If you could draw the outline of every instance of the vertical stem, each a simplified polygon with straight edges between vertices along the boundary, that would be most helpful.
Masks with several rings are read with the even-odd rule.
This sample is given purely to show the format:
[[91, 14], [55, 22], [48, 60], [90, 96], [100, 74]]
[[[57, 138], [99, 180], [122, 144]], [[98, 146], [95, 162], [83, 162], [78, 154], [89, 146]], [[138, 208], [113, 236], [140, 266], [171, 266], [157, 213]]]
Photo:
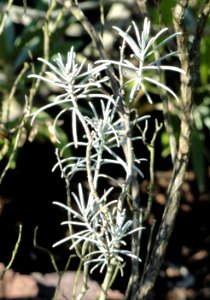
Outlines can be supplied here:
[[17, 239], [14, 249], [12, 253], [12, 256], [7, 266], [1, 271], [0, 272], [0, 285], [5, 273], [9, 268], [11, 268], [12, 265], [14, 261], [18, 251], [20, 244], [22, 236], [22, 224], [20, 224], [19, 227], [18, 239]]
[[1, 175], [0, 176], [0, 185], [2, 181], [7, 172], [8, 171], [15, 156], [18, 146], [21, 136], [21, 134], [27, 120], [28, 120], [30, 107], [29, 106], [27, 100], [26, 101], [24, 111], [24, 113], [21, 121], [19, 125], [19, 128], [16, 135], [13, 148], [11, 154], [7, 163]]
[[49, 53], [50, 39], [51, 33], [49, 27], [50, 17], [52, 13], [52, 12], [56, 6], [56, 0], [52, 0], [49, 8], [46, 14], [45, 21], [43, 28], [44, 36], [44, 58], [45, 60], [49, 60]]
[[172, 163], [176, 162], [175, 161], [176, 154], [177, 148], [176, 136], [174, 134], [173, 126], [170, 112], [169, 111], [169, 107], [168, 94], [167, 96], [165, 92], [163, 96], [162, 95], [163, 108], [164, 122], [165, 128], [169, 138], [169, 142], [171, 155]]
[[77, 290], [80, 276], [82, 268], [83, 262], [81, 259], [78, 267], [77, 270], [77, 271], [75, 276], [73, 289], [71, 299], [74, 300], [76, 299]]
[[[130, 111], [129, 106], [127, 109], [129, 113], [124, 115], [125, 125], [125, 130], [127, 134], [126, 139], [126, 145], [125, 152], [127, 164], [126, 184], [131, 191], [132, 204], [133, 222], [133, 230], [139, 227], [140, 206], [139, 183], [137, 179], [137, 175], [133, 168], [135, 163], [134, 158], [134, 154], [132, 138], [132, 129], [130, 117]], [[132, 268], [131, 273], [132, 279], [132, 283], [131, 300], [136, 293], [137, 288], [137, 284], [139, 280], [139, 266], [135, 259], [132, 259]], [[139, 256], [139, 252], [140, 246], [138, 238], [138, 232], [132, 234], [131, 241], [131, 247], [133, 255]]]
[[[77, 3], [73, 4], [73, 0], [69, 0], [65, 2], [66, 6], [76, 19], [76, 20], [80, 22], [91, 38], [99, 52], [101, 58], [103, 59], [107, 59], [107, 55], [102, 44], [101, 38], [82, 11], [79, 7]], [[110, 64], [110, 67], [106, 70], [109, 77], [114, 96], [118, 99], [120, 95], [119, 92], [119, 85], [114, 75], [114, 70]], [[118, 102], [119, 112], [123, 114], [124, 112], [125, 114], [124, 108], [121, 97], [120, 98]]]
[[[50, 17], [54, 8], [56, 7], [56, 0], [52, 0], [50, 7], [48, 9], [47, 14], [46, 12], [45, 22], [43, 26], [44, 40], [43, 50], [44, 54], [44, 57], [47, 61], [49, 58], [50, 39], [51, 34], [49, 30], [49, 23]], [[40, 81], [40, 79], [36, 79], [31, 88], [30, 89], [29, 95], [28, 98], [29, 106], [32, 107], [33, 99], [39, 87]], [[43, 64], [40, 71], [39, 75], [42, 75], [45, 70], [46, 66], [47, 65]]]
[[81, 300], [85, 294], [88, 289], [88, 279], [89, 273], [88, 275], [89, 271], [89, 266], [88, 264], [84, 264], [83, 271], [83, 281], [82, 288], [79, 294], [76, 299], [77, 300]]
[[98, 176], [100, 172], [100, 169], [102, 161], [102, 156], [103, 152], [102, 145], [99, 150], [97, 152], [97, 159], [96, 166], [94, 172], [94, 177], [93, 182], [95, 189], [98, 185]]
[[7, 123], [9, 121], [10, 109], [11, 102], [16, 92], [17, 87], [19, 82], [25, 74], [29, 67], [29, 64], [28, 63], [24, 63], [23, 67], [20, 72], [17, 76], [15, 80], [11, 90], [7, 98], [8, 108], [7, 106], [6, 120], [3, 121]]
[[4, 25], [5, 26], [8, 15], [11, 8], [14, 0], [9, 0], [5, 11], [3, 15], [3, 16], [0, 26], [0, 35], [1, 35], [4, 29]]
[[100, 296], [98, 300], [106, 300], [107, 298], [107, 294], [109, 287], [110, 289], [110, 284], [112, 280], [112, 279], [115, 269], [116, 266], [114, 262], [116, 260], [114, 259], [108, 265], [107, 271], [103, 282], [103, 283], [101, 287], [101, 292]]
[[155, 120], [155, 131], [152, 138], [151, 142], [146, 144], [148, 151], [149, 149], [150, 156], [150, 160], [149, 158], [150, 164], [149, 169], [150, 179], [150, 183], [148, 189], [148, 198], [147, 205], [146, 209], [144, 213], [144, 220], [145, 222], [148, 218], [151, 211], [152, 204], [154, 195], [155, 175], [154, 169], [155, 159], [155, 143], [157, 136], [158, 132], [160, 131], [162, 127], [162, 122], [159, 126], [157, 120]]
[[100, 0], [100, 15], [101, 23], [104, 27], [105, 22], [104, 11], [104, 0]]
[[204, 26], [206, 24], [210, 10], [210, 1], [206, 1], [201, 12], [196, 29], [196, 38], [190, 49], [188, 45], [188, 36], [185, 29], [184, 20], [185, 10], [188, 5], [188, 0], [178, 0], [173, 15], [174, 26], [176, 32], [182, 32], [183, 34], [177, 36], [177, 43], [180, 56], [181, 67], [186, 71], [186, 76], [181, 75], [181, 106], [180, 110], [181, 114], [180, 137], [179, 137], [177, 154], [175, 160], [172, 177], [170, 181], [167, 193], [167, 201], [158, 233], [155, 240], [151, 255], [151, 257], [146, 270], [146, 275], [141, 282], [138, 294], [138, 299], [141, 300], [147, 299], [148, 296], [153, 287], [156, 280], [165, 255], [167, 245], [173, 229], [175, 220], [179, 207], [181, 186], [184, 180], [185, 172], [187, 167], [190, 150], [190, 143], [192, 128], [192, 123], [191, 112], [194, 95], [194, 85], [193, 78], [194, 72], [198, 71], [198, 59], [200, 51], [200, 41], [203, 34]]

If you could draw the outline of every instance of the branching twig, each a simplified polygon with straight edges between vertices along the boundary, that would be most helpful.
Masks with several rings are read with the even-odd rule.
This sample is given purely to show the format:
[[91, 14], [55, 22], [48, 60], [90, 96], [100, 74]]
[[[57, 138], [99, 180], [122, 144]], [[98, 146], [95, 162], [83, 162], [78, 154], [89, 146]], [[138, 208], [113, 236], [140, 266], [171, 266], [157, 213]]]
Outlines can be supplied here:
[[60, 271], [58, 267], [54, 256], [51, 251], [44, 247], [37, 244], [37, 237], [38, 225], [34, 230], [34, 234], [33, 243], [34, 247], [38, 249], [43, 252], [44, 252], [49, 255], [52, 265], [54, 269], [58, 276], [58, 280], [56, 286], [55, 292], [54, 293], [53, 300], [55, 300], [57, 299], [57, 295], [59, 291], [61, 280], [63, 275], [67, 270], [68, 269], [72, 258], [76, 256], [77, 255], [71, 254], [68, 258], [66, 264], [63, 271]]

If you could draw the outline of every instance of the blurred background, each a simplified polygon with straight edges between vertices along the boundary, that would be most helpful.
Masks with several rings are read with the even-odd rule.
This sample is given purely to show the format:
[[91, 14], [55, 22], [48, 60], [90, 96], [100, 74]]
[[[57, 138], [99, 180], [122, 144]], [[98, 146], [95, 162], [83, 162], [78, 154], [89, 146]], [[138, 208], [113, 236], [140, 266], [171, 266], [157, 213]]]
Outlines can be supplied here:
[[[0, 0], [0, 174], [1, 178], [0, 191], [0, 262], [7, 264], [10, 260], [18, 235], [18, 225], [23, 224], [23, 234], [18, 252], [12, 267], [18, 272], [26, 274], [36, 271], [43, 273], [54, 271], [49, 255], [33, 246], [34, 230], [38, 225], [37, 244], [53, 252], [60, 268], [63, 269], [69, 255], [68, 247], [64, 245], [52, 250], [52, 244], [60, 239], [65, 233], [65, 228], [59, 225], [66, 217], [65, 212], [52, 204], [53, 201], [66, 202], [66, 194], [65, 183], [58, 171], [52, 173], [52, 168], [56, 161], [55, 148], [58, 146], [52, 134], [52, 122], [59, 108], [50, 109], [39, 115], [31, 127], [30, 120], [25, 117], [26, 110], [25, 106], [26, 102], [32, 112], [53, 99], [60, 91], [45, 84], [33, 81], [26, 76], [44, 71], [42, 64], [36, 58], [41, 57], [52, 60], [58, 52], [63, 56], [74, 46], [80, 63], [85, 57], [89, 63], [99, 58], [98, 50], [94, 47], [88, 34], [67, 9], [58, 2], [45, 0], [23, 1], [8, 1]], [[201, 43], [200, 70], [199, 74], [195, 74], [195, 99], [193, 113], [193, 131], [189, 167], [182, 190], [181, 204], [174, 230], [155, 289], [155, 299], [210, 299], [210, 227], [209, 223], [210, 209], [209, 185], [210, 181], [210, 82], [209, 78], [210, 62], [209, 58], [210, 48], [210, 20], [206, 27], [204, 36]], [[172, 10], [177, 2], [173, 0], [167, 1], [162, 0], [140, 1], [135, 0], [125, 1], [94, 1], [79, 1], [79, 6], [97, 31], [101, 34], [108, 58], [119, 59], [119, 39], [111, 27], [114, 25], [126, 31], [132, 20], [142, 29], [143, 18], [147, 15], [151, 21], [153, 34], [163, 27], [168, 27], [169, 33], [173, 33]], [[163, 125], [157, 137], [155, 147], [155, 188], [154, 201], [150, 218], [159, 221], [165, 204], [165, 194], [171, 174], [172, 167], [168, 133]], [[148, 114], [152, 116], [147, 138], [151, 140], [155, 127], [155, 119], [163, 123], [163, 109], [160, 91], [153, 87], [148, 87], [154, 103], [149, 105], [141, 92], [134, 105], [140, 115]], [[190, 44], [192, 42], [195, 26], [203, 1], [191, 1], [189, 3], [185, 19]], [[70, 115], [65, 114], [58, 130], [59, 137], [64, 145], [71, 137], [71, 124]], [[179, 134], [179, 126], [178, 109], [172, 100], [170, 108], [170, 117], [175, 139]], [[140, 183], [143, 202], [147, 200], [147, 190], [150, 180], [147, 162], [141, 168], [145, 176]], [[179, 96], [179, 78], [166, 72], [164, 80]], [[140, 143], [136, 146], [142, 157], [149, 158], [148, 150]], [[176, 50], [175, 40], [162, 51]], [[85, 176], [80, 174], [73, 183], [73, 190], [78, 181], [85, 181]], [[76, 269], [78, 263], [75, 258], [70, 265], [70, 270]], [[179, 65], [178, 58], [171, 58], [170, 64]], [[122, 280], [114, 286], [123, 291]], [[142, 246], [142, 258], [144, 258], [146, 249]], [[114, 172], [116, 178], [120, 177], [117, 168]], [[100, 273], [92, 276], [100, 281]], [[67, 154], [71, 156], [71, 148]], [[84, 102], [84, 109], [88, 108]]]

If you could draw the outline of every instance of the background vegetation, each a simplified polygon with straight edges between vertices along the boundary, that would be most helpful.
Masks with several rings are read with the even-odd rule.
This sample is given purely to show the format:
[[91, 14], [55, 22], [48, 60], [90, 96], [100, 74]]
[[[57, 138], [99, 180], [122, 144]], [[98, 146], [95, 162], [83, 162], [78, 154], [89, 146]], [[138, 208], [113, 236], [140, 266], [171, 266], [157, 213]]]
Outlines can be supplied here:
[[[44, 73], [45, 67], [36, 58], [41, 57], [51, 61], [59, 51], [64, 57], [73, 45], [80, 63], [85, 57], [90, 63], [100, 57], [97, 47], [93, 44], [90, 34], [85, 30], [84, 23], [79, 22], [79, 17], [59, 1], [38, 0], [34, 1], [0, 1], [0, 159], [1, 181], [0, 194], [0, 260], [6, 264], [10, 261], [12, 251], [17, 240], [19, 223], [23, 225], [21, 243], [13, 267], [21, 272], [28, 273], [32, 271], [48, 272], [54, 270], [47, 254], [34, 247], [34, 229], [38, 225], [37, 241], [41, 246], [51, 250], [52, 244], [65, 234], [59, 224], [66, 213], [52, 206], [52, 201], [66, 202], [65, 182], [61, 179], [59, 172], [50, 172], [56, 160], [55, 152], [56, 142], [52, 133], [53, 119], [58, 111], [54, 108], [37, 117], [31, 128], [29, 114], [45, 104], [59, 92], [55, 89], [38, 81], [33, 82], [26, 77], [32, 73]], [[188, 181], [189, 185], [185, 184], [182, 193], [181, 208], [194, 214], [199, 227], [206, 242], [204, 246], [205, 250], [209, 251], [209, 228], [199, 224], [199, 216], [196, 212], [200, 199], [204, 199], [205, 205], [209, 200], [208, 192], [209, 180], [208, 174], [210, 157], [209, 148], [210, 113], [209, 78], [210, 62], [209, 58], [210, 44], [209, 38], [210, 24], [208, 19], [202, 36], [197, 36], [198, 40], [192, 41], [197, 33], [195, 28], [202, 17], [203, 5], [208, 7], [209, 1], [122, 1], [104, 1], [79, 1], [79, 6], [95, 29], [103, 38], [103, 44], [108, 57], [117, 58], [119, 50], [117, 36], [113, 34], [112, 26], [117, 26], [123, 30], [127, 29], [133, 19], [140, 29], [146, 14], [151, 21], [154, 34], [163, 27], [169, 27], [169, 33], [174, 33], [174, 8], [177, 3], [185, 4], [184, 24], [186, 28], [189, 47], [195, 43], [199, 44], [197, 63], [198, 67], [193, 74], [193, 99], [192, 132], [188, 170]], [[152, 227], [154, 219], [160, 222], [165, 203], [165, 190], [168, 184], [166, 175], [172, 170], [176, 147], [180, 131], [180, 108], [172, 100], [168, 105], [167, 111], [163, 104], [164, 97], [157, 88], [148, 87], [155, 103], [148, 105], [145, 96], [140, 92], [134, 104], [140, 116], [150, 113], [152, 118], [151, 126], [147, 133], [147, 139], [151, 142], [156, 125], [155, 119], [165, 124], [158, 133], [155, 143], [155, 162], [153, 176], [149, 171], [149, 164], [142, 165], [145, 176], [141, 183], [141, 189], [146, 209], [148, 183], [154, 180], [155, 192], [155, 200], [147, 223]], [[65, 144], [71, 136], [71, 124], [68, 114], [59, 128], [59, 138]], [[53, 250], [60, 269], [64, 268], [70, 252], [63, 246]], [[181, 96], [179, 76], [166, 72], [164, 81]], [[172, 251], [172, 246], [179, 251], [172, 241], [169, 245], [168, 258], [176, 264], [185, 264], [173, 258], [178, 254]], [[177, 242], [181, 247], [193, 248], [192, 241], [187, 245], [181, 236]], [[184, 226], [191, 227], [181, 217], [181, 223], [177, 223], [175, 227], [182, 231]], [[176, 41], [172, 41], [164, 51], [176, 50]], [[177, 66], [180, 64], [178, 58], [171, 58], [170, 64]], [[76, 269], [78, 263], [76, 258], [68, 268]], [[150, 150], [140, 155], [150, 159]], [[117, 179], [119, 176], [117, 168], [113, 171]], [[166, 177], [166, 184], [161, 180], [163, 173]], [[75, 189], [80, 178], [75, 177]], [[146, 250], [142, 248], [142, 257], [146, 256]], [[100, 280], [100, 274], [95, 274], [96, 279]], [[168, 265], [166, 259], [163, 269]], [[185, 210], [180, 210], [179, 216]], [[142, 239], [148, 240], [147, 235]], [[192, 228], [197, 231], [196, 225]], [[115, 287], [120, 288], [118, 283]]]

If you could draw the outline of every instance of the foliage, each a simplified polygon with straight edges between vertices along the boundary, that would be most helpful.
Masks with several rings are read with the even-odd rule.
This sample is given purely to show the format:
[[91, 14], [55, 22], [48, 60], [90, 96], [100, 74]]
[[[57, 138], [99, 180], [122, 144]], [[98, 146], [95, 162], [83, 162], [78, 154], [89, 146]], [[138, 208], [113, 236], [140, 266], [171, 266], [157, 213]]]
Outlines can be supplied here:
[[[147, 91], [144, 81], [157, 86], [169, 93], [178, 101], [176, 94], [168, 87], [150, 75], [150, 77], [143, 75], [148, 71], [159, 72], [167, 70], [184, 73], [182, 69], [168, 65], [162, 65], [163, 61], [177, 52], [171, 52], [148, 63], [146, 58], [151, 56], [179, 33], [173, 34], [154, 46], [159, 38], [167, 29], [163, 29], [154, 36], [150, 38], [150, 21], [145, 17], [141, 34], [133, 21], [135, 39], [120, 29], [115, 27], [123, 39], [122, 51], [118, 61], [108, 60], [99, 60], [94, 62], [93, 66], [88, 65], [87, 70], [83, 70], [85, 60], [79, 66], [76, 61], [76, 55], [73, 48], [68, 52], [65, 63], [59, 53], [53, 64], [43, 59], [39, 59], [51, 69], [46, 71], [44, 77], [39, 75], [30, 75], [29, 77], [37, 78], [60, 89], [60, 92], [53, 102], [42, 107], [33, 114], [32, 122], [42, 111], [58, 105], [60, 110], [54, 120], [54, 132], [55, 138], [60, 144], [56, 131], [58, 121], [67, 110], [71, 112], [73, 140], [66, 144], [58, 155], [58, 162], [54, 168], [60, 167], [62, 175], [66, 179], [70, 178], [70, 186], [74, 174], [80, 171], [87, 172], [89, 190], [86, 201], [81, 182], [78, 186], [78, 196], [74, 192], [72, 195], [77, 205], [77, 211], [67, 205], [55, 203], [68, 211], [68, 220], [61, 224], [69, 225], [70, 232], [67, 237], [56, 243], [55, 246], [71, 240], [70, 250], [75, 249], [80, 258], [84, 264], [84, 268], [92, 264], [91, 272], [99, 267], [101, 273], [106, 268], [103, 286], [100, 299], [104, 299], [111, 283], [115, 268], [119, 269], [122, 275], [125, 261], [122, 255], [131, 257], [134, 265], [136, 260], [140, 260], [138, 246], [132, 246], [132, 250], [122, 249], [122, 246], [126, 246], [125, 237], [130, 235], [137, 240], [142, 227], [140, 220], [142, 212], [135, 212], [136, 208], [140, 208], [140, 198], [133, 199], [132, 193], [139, 193], [132, 184], [138, 185], [138, 176], [143, 174], [139, 168], [142, 158], [139, 159], [133, 149], [135, 141], [144, 138], [141, 134], [136, 136], [132, 134], [136, 125], [149, 117], [147, 116], [139, 117], [132, 106], [135, 96], [139, 90], [143, 90], [149, 102], [153, 102]], [[117, 199], [112, 199], [113, 185], [101, 194], [100, 187], [100, 178], [103, 177], [116, 182], [111, 173], [103, 173], [102, 166], [107, 165], [119, 165], [125, 175], [121, 184], [117, 183], [120, 189]], [[105, 84], [110, 86], [111, 77], [103, 76], [103, 72], [112, 65], [119, 66], [119, 73], [115, 73], [120, 83], [118, 95], [108, 94]], [[72, 156], [63, 158], [62, 153], [69, 147], [85, 147], [85, 156]], [[137, 59], [131, 63], [125, 56], [124, 50], [125, 44], [129, 45], [132, 51], [130, 57]], [[90, 113], [86, 116], [80, 108], [85, 100], [89, 100]], [[130, 79], [119, 78], [127, 69], [133, 72]], [[93, 104], [98, 98], [101, 102], [101, 113], [97, 112]], [[128, 100], [123, 98], [123, 93], [132, 82], [132, 87], [129, 92]], [[78, 121], [82, 125], [83, 133], [77, 134]], [[122, 148], [124, 155], [120, 157], [118, 148]], [[73, 231], [74, 226], [82, 228], [77, 232]], [[128, 219], [129, 214], [133, 214], [133, 220]], [[126, 208], [129, 202], [131, 213]], [[118, 107], [122, 107], [121, 111]]]
[[[66, 184], [67, 203], [54, 203], [67, 212], [67, 220], [61, 224], [68, 226], [67, 235], [53, 246], [69, 243], [70, 253], [75, 251], [81, 262], [79, 269], [83, 266], [84, 286], [78, 299], [82, 297], [86, 290], [87, 278], [90, 272], [100, 271], [104, 277], [100, 299], [105, 299], [107, 291], [111, 286], [119, 271], [123, 276], [126, 263], [131, 259], [131, 272], [125, 295], [127, 299], [143, 299], [147, 297], [156, 280], [179, 206], [180, 192], [190, 153], [190, 162], [196, 174], [200, 191], [205, 190], [205, 163], [209, 158], [205, 143], [209, 127], [209, 59], [208, 23], [204, 31], [209, 12], [209, 1], [169, 1], [159, 1], [147, 3], [143, 1], [71, 1], [41, 0], [17, 5], [11, 0], [1, 2], [0, 29], [0, 95], [1, 99], [0, 128], [1, 183], [10, 168], [14, 167], [19, 152], [26, 142], [37, 140], [41, 143], [49, 141], [55, 146], [57, 162], [52, 171], [59, 169]], [[173, 173], [167, 192], [167, 201], [156, 236], [152, 236], [155, 223], [150, 226], [147, 219], [151, 211], [155, 179], [155, 142], [160, 129], [161, 133], [162, 148], [156, 151], [162, 153], [163, 162], [165, 156], [170, 156]], [[144, 174], [145, 166], [151, 176], [147, 204], [141, 202], [140, 183]], [[151, 234], [145, 246], [140, 243], [146, 228]], [[161, 121], [153, 120], [153, 115], [157, 115], [161, 110]], [[141, 257], [141, 248], [147, 249], [147, 258]], [[81, 181], [77, 182], [77, 173], [82, 174]], [[151, 126], [155, 129], [151, 135]], [[197, 16], [199, 9], [201, 14]]]

